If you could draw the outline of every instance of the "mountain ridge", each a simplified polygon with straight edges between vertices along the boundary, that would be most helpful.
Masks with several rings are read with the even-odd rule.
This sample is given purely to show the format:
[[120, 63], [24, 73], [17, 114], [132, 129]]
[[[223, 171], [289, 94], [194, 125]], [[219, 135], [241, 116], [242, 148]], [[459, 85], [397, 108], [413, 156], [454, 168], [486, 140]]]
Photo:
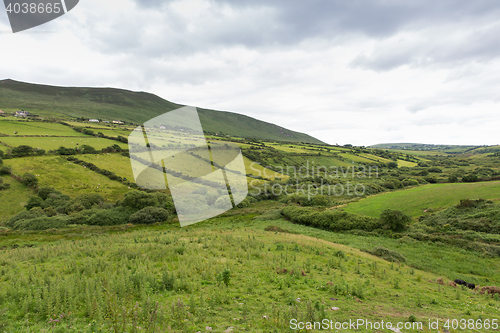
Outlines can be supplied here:
[[[139, 124], [164, 113], [185, 106], [164, 99], [152, 93], [132, 91], [124, 89], [113, 88], [63, 87], [22, 82], [9, 79], [0, 80], [0, 108], [20, 109], [32, 112], [49, 112], [75, 118], [80, 117], [127, 121], [132, 123]], [[206, 132], [221, 133], [232, 136], [289, 142], [301, 142], [323, 144], [323, 142], [307, 134], [289, 130], [278, 125], [259, 120], [245, 115], [227, 111], [221, 111], [197, 107], [203, 128]]]

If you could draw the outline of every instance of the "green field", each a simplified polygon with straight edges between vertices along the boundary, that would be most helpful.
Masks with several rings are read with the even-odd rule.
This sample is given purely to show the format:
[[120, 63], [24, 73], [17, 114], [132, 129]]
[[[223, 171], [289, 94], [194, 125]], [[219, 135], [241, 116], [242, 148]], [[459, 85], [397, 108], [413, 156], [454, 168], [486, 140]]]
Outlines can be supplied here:
[[[222, 217], [183, 229], [169, 224], [144, 228], [131, 227], [129, 233], [116, 228], [101, 229], [87, 228], [86, 233], [92, 235], [85, 239], [63, 240], [69, 235], [82, 236], [80, 228], [29, 234], [24, 237], [31, 240], [30, 247], [0, 251], [3, 270], [0, 288], [3, 327], [10, 332], [40, 331], [89, 332], [107, 331], [122, 332], [144, 331], [149, 332], [291, 332], [290, 319], [295, 318], [301, 321], [319, 321], [325, 318], [335, 321], [364, 318], [374, 321], [408, 322], [410, 317], [426, 326], [428, 319], [439, 320], [443, 326], [447, 319], [492, 319], [498, 317], [498, 302], [477, 292], [435, 283], [437, 278], [444, 277], [446, 283], [457, 276], [465, 278], [463, 271], [476, 270], [484, 274], [474, 282], [481, 283], [499, 281], [498, 259], [486, 259], [445, 246], [422, 243], [412, 244], [399, 243], [395, 240], [335, 234], [291, 224], [280, 219], [267, 219], [259, 208], [241, 211], [236, 221], [233, 216]], [[364, 249], [381, 245], [408, 256], [408, 263], [394, 264], [356, 249], [361, 244]], [[425, 266], [445, 267], [445, 275], [426, 272], [415, 268], [425, 255]], [[5, 244], [20, 239], [18, 234], [5, 234], [1, 241]], [[294, 233], [263, 231], [271, 225], [281, 227]], [[358, 332], [374, 332], [361, 326]], [[403, 332], [419, 332], [419, 329], [407, 329]], [[23, 319], [28, 313], [30, 320]]]
[[128, 145], [124, 143], [108, 139], [86, 136], [84, 137], [74, 137], [76, 138], [68, 137], [0, 137], [0, 141], [12, 147], [16, 147], [22, 145], [28, 145], [36, 148], [40, 148], [46, 150], [55, 150], [62, 146], [68, 148], [74, 148], [85, 145], [89, 145], [98, 150], [110, 146], [117, 144], [124, 149], [128, 149]]
[[16, 181], [10, 177], [6, 176], [1, 176], [5, 183], [10, 184], [10, 188], [6, 190], [0, 190], [0, 224], [7, 219], [24, 209], [24, 205], [25, 205], [28, 197], [34, 194], [34, 191]]
[[3, 134], [13, 136], [35, 135], [50, 136], [85, 136], [85, 135], [74, 130], [70, 127], [56, 123], [33, 122], [23, 121], [10, 121], [2, 120], [0, 119], [0, 134]]
[[98, 193], [107, 199], [111, 201], [121, 198], [128, 189], [126, 186], [116, 181], [113, 181], [102, 175], [80, 166], [67, 161], [65, 158], [56, 156], [45, 156], [39, 157], [18, 158], [9, 160], [6, 164], [12, 165], [14, 174], [21, 175], [26, 172], [29, 172], [36, 175], [39, 181], [39, 186], [51, 186], [73, 197], [75, 197], [83, 193]]
[[375, 195], [369, 197], [349, 204], [343, 208], [348, 212], [371, 216], [377, 218], [384, 209], [393, 209], [400, 210], [414, 217], [424, 214], [424, 210], [444, 208], [458, 203], [462, 199], [500, 199], [500, 182], [495, 181], [493, 182], [465, 183], [457, 184], [431, 184], [409, 189]]

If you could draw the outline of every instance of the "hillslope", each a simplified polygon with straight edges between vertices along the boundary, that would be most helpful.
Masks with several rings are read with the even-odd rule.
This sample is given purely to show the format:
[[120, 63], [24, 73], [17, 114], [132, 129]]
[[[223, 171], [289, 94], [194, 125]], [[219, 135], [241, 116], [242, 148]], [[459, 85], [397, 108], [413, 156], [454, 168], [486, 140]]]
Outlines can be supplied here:
[[[96, 118], [110, 120], [118, 119], [129, 122], [140, 124], [154, 117], [183, 106], [163, 99], [156, 95], [144, 92], [134, 92], [120, 89], [104, 88], [59, 87], [26, 83], [8, 79], [0, 81], [0, 109], [21, 109], [42, 115]], [[208, 132], [222, 133], [233, 136], [271, 140], [294, 142], [321, 143], [321, 141], [305, 134], [285, 129], [277, 125], [258, 120], [241, 114], [199, 108], [200, 119], [204, 130]]]

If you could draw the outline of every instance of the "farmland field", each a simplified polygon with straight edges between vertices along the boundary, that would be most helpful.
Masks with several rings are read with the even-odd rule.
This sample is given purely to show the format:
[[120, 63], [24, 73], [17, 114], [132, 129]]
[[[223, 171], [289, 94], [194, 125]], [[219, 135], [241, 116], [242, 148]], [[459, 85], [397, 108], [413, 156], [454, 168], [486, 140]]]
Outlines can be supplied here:
[[456, 204], [462, 199], [500, 199], [500, 182], [495, 181], [493, 182], [484, 182], [464, 184], [431, 184], [414, 188], [385, 193], [372, 196], [347, 205], [344, 209], [349, 212], [371, 216], [378, 217], [383, 209], [395, 209], [400, 210], [415, 217], [423, 214], [425, 209], [437, 209], [450, 206]]
[[78, 132], [67, 126], [61, 124], [55, 123], [34, 122], [22, 121], [8, 121], [0, 119], [0, 134], [3, 134], [13, 136], [15, 135], [20, 136], [27, 135], [70, 136], [76, 137], [77, 136], [86, 136], [83, 134]]
[[7, 176], [1, 176], [5, 183], [10, 184], [10, 188], [7, 190], [0, 191], [0, 224], [7, 219], [24, 209], [24, 205], [25, 205], [28, 197], [34, 194], [34, 191], [23, 185], [11, 178]]
[[65, 158], [54, 156], [44, 156], [42, 157], [36, 157], [18, 158], [9, 160], [8, 164], [12, 166], [14, 174], [22, 175], [23, 173], [28, 172], [36, 175], [40, 186], [51, 186], [71, 196], [76, 196], [85, 193], [98, 193], [107, 198], [111, 201], [119, 199], [128, 191], [126, 186], [116, 181], [113, 181], [102, 175], [80, 166], [67, 161]]
[[36, 148], [40, 148], [46, 150], [55, 150], [62, 146], [68, 148], [75, 148], [78, 146], [89, 145], [99, 150], [106, 147], [115, 145], [116, 144], [125, 149], [127, 148], [127, 144], [112, 140], [87, 136], [81, 137], [0, 137], [0, 141], [12, 147], [16, 147], [22, 145], [28, 145]]

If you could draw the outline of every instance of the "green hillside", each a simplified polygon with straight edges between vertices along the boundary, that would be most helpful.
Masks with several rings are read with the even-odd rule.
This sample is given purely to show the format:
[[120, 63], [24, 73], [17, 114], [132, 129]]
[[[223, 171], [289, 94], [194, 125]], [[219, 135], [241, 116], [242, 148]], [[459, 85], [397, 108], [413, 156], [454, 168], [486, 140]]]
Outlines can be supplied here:
[[348, 212], [370, 216], [377, 218], [384, 209], [393, 209], [400, 210], [414, 217], [421, 215], [428, 209], [438, 209], [456, 204], [463, 199], [499, 199], [500, 182], [496, 181], [490, 182], [465, 183], [443, 184], [430, 184], [409, 189], [379, 194], [349, 204], [344, 208]]
[[[150, 93], [138, 92], [109, 88], [93, 88], [61, 87], [24, 83], [8, 79], [0, 81], [0, 109], [7, 110], [26, 110], [47, 117], [77, 117], [96, 118], [106, 120], [119, 120], [139, 124], [166, 112], [182, 107], [182, 105], [170, 102]], [[242, 137], [293, 142], [323, 143], [309, 135], [288, 130], [276, 125], [258, 120], [244, 115], [228, 112], [204, 109], [199, 108], [199, 112], [202, 125], [205, 131]]]

